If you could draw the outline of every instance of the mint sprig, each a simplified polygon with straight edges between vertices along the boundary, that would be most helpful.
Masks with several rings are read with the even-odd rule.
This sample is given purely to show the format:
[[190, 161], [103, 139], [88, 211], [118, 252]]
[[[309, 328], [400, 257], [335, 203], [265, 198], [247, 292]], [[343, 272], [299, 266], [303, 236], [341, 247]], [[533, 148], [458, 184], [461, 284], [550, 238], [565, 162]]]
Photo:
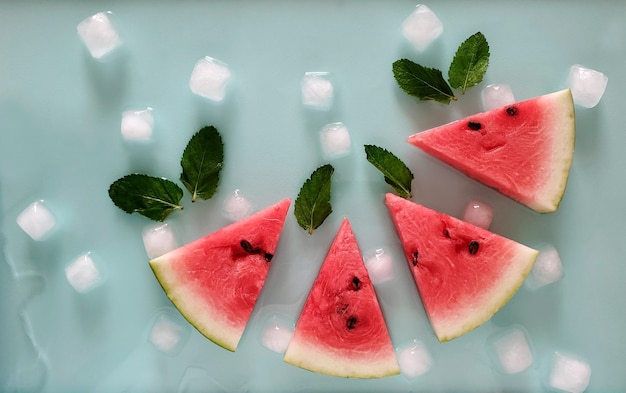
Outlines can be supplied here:
[[299, 225], [311, 234], [317, 229], [332, 212], [332, 207], [330, 203], [331, 189], [331, 180], [334, 170], [333, 166], [329, 164], [325, 164], [315, 170], [302, 186], [296, 199], [294, 207], [294, 214]]
[[190, 140], [187, 145], [182, 156], [181, 161], [182, 172], [180, 178], [181, 181], [187, 189], [192, 195], [192, 202], [195, 202], [198, 197], [202, 199], [209, 199], [215, 194], [219, 181], [219, 176], [223, 165], [224, 155], [223, 142], [221, 136], [215, 127], [211, 126], [207, 126], [198, 131]]
[[425, 67], [410, 60], [406, 59], [400, 59], [393, 63], [392, 68], [394, 76], [399, 86], [408, 94], [416, 97], [421, 100], [433, 100], [442, 103], [449, 104], [451, 100], [456, 100], [452, 90], [443, 77], [442, 73], [439, 69]]
[[477, 85], [482, 81], [488, 67], [490, 54], [488, 42], [482, 33], [478, 32], [464, 41], [458, 48], [448, 71], [449, 81], [450, 85], [454, 88], [461, 89], [463, 95], [467, 88]]
[[410, 170], [403, 161], [387, 150], [383, 148], [373, 145], [364, 145], [367, 160], [384, 175], [384, 181], [388, 184], [403, 198], [408, 199], [412, 198], [411, 185], [414, 176]]
[[110, 197], [114, 204], [127, 213], [131, 214], [135, 212], [156, 221], [163, 221], [171, 213], [176, 210], [181, 210], [184, 208], [179, 204], [183, 194], [183, 190], [173, 182], [164, 178], [155, 177], [142, 174], [130, 174], [119, 179], [112, 183], [108, 191]]
[[483, 34], [478, 32], [464, 41], [458, 48], [448, 70], [448, 83], [444, 78], [442, 73], [439, 69], [426, 67], [407, 59], [401, 59], [394, 62], [392, 66], [393, 75], [400, 88], [408, 94], [422, 100], [431, 100], [446, 104], [458, 100], [452, 89], [461, 89], [462, 95], [469, 88], [481, 82], [487, 70], [489, 62], [489, 46]]

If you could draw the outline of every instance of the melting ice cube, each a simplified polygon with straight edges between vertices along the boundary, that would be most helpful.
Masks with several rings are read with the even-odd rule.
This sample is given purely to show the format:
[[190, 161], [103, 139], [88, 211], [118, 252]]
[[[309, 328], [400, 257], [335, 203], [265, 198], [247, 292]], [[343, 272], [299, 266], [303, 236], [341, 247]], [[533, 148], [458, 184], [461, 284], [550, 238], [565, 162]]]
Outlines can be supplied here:
[[559, 254], [555, 247], [550, 245], [542, 248], [538, 256], [534, 266], [525, 282], [525, 286], [529, 289], [534, 290], [557, 281], [563, 277], [564, 271]]
[[481, 92], [482, 101], [484, 110], [489, 110], [501, 107], [515, 103], [515, 98], [512, 90], [509, 85], [505, 84], [490, 84], [485, 87]]
[[525, 370], [533, 364], [533, 355], [525, 333], [521, 328], [515, 327], [504, 333], [499, 333], [491, 342], [492, 347], [498, 361], [499, 365], [504, 372], [508, 374], [513, 374], [521, 372]]
[[148, 107], [149, 108], [138, 110], [130, 110], [122, 112], [121, 128], [121, 132], [124, 139], [131, 141], [149, 141], [152, 137], [154, 122], [154, 118], [152, 108]]
[[468, 203], [464, 212], [463, 220], [474, 225], [487, 229], [488, 229], [491, 224], [493, 216], [493, 208], [489, 205], [485, 203], [479, 201], [473, 200]]
[[77, 31], [93, 58], [100, 59], [116, 49], [122, 44], [122, 40], [110, 20], [111, 12], [99, 12], [85, 19], [77, 25]]
[[85, 293], [95, 288], [103, 281], [103, 277], [91, 256], [91, 253], [87, 253], [78, 257], [71, 263], [65, 267], [65, 273], [67, 280], [76, 291], [80, 293]]
[[443, 27], [442, 23], [433, 11], [428, 7], [426, 5], [420, 4], [415, 9], [405, 20], [402, 27], [404, 36], [413, 44], [416, 49], [422, 51], [428, 47], [432, 41], [436, 39], [443, 31]]
[[276, 317], [272, 317], [266, 325], [262, 338], [262, 344], [267, 348], [278, 353], [284, 353], [286, 350], [293, 335], [294, 329], [292, 326]]
[[594, 107], [598, 104], [604, 93], [608, 82], [608, 77], [601, 72], [576, 64], [576, 65], [571, 66], [567, 81], [567, 85], [571, 90], [575, 104], [588, 108]]
[[250, 201], [243, 195], [239, 189], [235, 189], [225, 200], [223, 206], [223, 210], [225, 215], [232, 220], [236, 221], [241, 219], [249, 215], [253, 211], [253, 207]]
[[306, 72], [301, 82], [302, 104], [308, 107], [323, 110], [329, 110], [333, 103], [334, 91], [333, 85], [329, 77], [329, 73], [325, 72]]
[[178, 247], [178, 243], [170, 226], [166, 223], [164, 224], [158, 224], [149, 226], [144, 228], [142, 235], [145, 250], [149, 259], [153, 259], [165, 254], [168, 252], [173, 250]]
[[231, 78], [231, 72], [227, 65], [213, 58], [207, 56], [199, 60], [195, 65], [190, 78], [189, 85], [192, 92], [198, 95], [213, 101], [219, 102], [223, 100], [225, 96], [227, 86]]
[[428, 351], [422, 342], [418, 340], [414, 340], [411, 344], [397, 350], [397, 358], [400, 369], [403, 375], [410, 379], [415, 378], [429, 371], [432, 365], [432, 359]]
[[19, 226], [35, 241], [39, 241], [44, 239], [56, 225], [56, 219], [46, 206], [43, 200], [39, 200], [32, 203], [19, 214], [16, 221]]
[[165, 313], [161, 313], [155, 320], [151, 328], [148, 339], [153, 346], [160, 351], [169, 355], [175, 354], [182, 346], [188, 334], [187, 327], [182, 325], [175, 321]]
[[589, 364], [580, 359], [556, 352], [549, 378], [549, 384], [552, 388], [571, 393], [582, 393], [587, 387], [590, 381], [591, 371]]
[[367, 257], [364, 262], [371, 280], [373, 284], [379, 284], [390, 280], [394, 278], [393, 262], [393, 258], [381, 248], [376, 250], [374, 254]]
[[346, 155], [350, 152], [351, 142], [350, 135], [345, 125], [340, 122], [325, 125], [320, 131], [320, 138], [323, 152], [326, 159], [335, 159]]

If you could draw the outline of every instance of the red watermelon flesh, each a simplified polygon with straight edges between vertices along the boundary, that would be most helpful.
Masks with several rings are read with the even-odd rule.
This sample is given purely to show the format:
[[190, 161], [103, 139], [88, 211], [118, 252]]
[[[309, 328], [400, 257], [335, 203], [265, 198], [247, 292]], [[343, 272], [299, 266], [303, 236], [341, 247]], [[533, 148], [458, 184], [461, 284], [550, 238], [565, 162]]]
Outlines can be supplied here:
[[422, 150], [456, 168], [470, 177], [539, 212], [546, 213], [557, 210], [565, 190], [574, 151], [575, 127], [574, 107], [570, 89], [560, 91], [467, 117], [460, 120], [412, 135], [408, 141]]
[[344, 220], [332, 244], [309, 294], [297, 323], [294, 333], [284, 357], [285, 362], [315, 372], [336, 376], [358, 378], [374, 378], [398, 374], [399, 370], [392, 344], [374, 289], [367, 272], [357, 243], [348, 220]]
[[402, 198], [392, 194], [387, 194], [386, 203], [397, 231], [426, 312], [437, 337], [441, 341], [448, 341], [462, 335], [486, 322], [515, 294], [534, 265], [538, 251], [484, 229]]
[[150, 261], [150, 266], [167, 295], [183, 316], [205, 336], [217, 344], [233, 352], [238, 344], [266, 279], [274, 253], [276, 249], [290, 203], [290, 199], [285, 199], [280, 202], [197, 240]]

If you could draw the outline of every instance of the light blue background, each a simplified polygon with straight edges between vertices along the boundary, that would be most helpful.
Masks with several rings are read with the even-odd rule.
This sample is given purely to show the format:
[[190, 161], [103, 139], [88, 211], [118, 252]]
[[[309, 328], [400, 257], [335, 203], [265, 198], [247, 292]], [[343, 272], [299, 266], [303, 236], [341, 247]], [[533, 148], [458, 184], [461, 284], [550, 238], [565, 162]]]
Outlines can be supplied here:
[[[618, 1], [480, 2], [444, 1], [428, 3], [444, 23], [444, 33], [422, 54], [412, 49], [401, 36], [401, 24], [416, 4], [408, 1], [205, 1], [124, 1], [0, 2], [0, 171], [1, 279], [0, 390], [59, 392], [180, 391], [193, 382], [209, 391], [540, 391], [554, 350], [582, 356], [593, 368], [589, 392], [621, 391], [625, 388], [626, 347], [625, 286], [626, 271], [624, 153], [626, 135], [623, 114], [626, 59], [626, 3]], [[177, 180], [182, 150], [192, 134], [204, 125], [214, 124], [225, 138], [226, 160], [218, 194], [210, 201], [192, 204], [186, 192], [183, 210], [168, 220], [181, 244], [228, 224], [221, 212], [222, 201], [237, 187], [260, 209], [285, 197], [295, 198], [302, 181], [323, 162], [316, 132], [325, 123], [343, 121], [352, 135], [352, 154], [334, 162], [333, 213], [312, 237], [298, 227], [291, 211], [268, 280], [237, 353], [230, 353], [208, 341], [190, 327], [184, 347], [174, 357], [159, 353], [146, 342], [147, 332], [160, 311], [178, 317], [149, 269], [140, 231], [151, 222], [140, 216], [129, 216], [114, 207], [106, 194], [109, 184], [126, 173], [141, 172]], [[438, 344], [427, 321], [382, 200], [389, 188], [366, 159], [362, 147], [366, 142], [388, 148], [408, 163], [414, 174], [414, 200], [459, 217], [468, 199], [479, 198], [495, 207], [493, 231], [534, 247], [550, 242], [558, 248], [565, 268], [564, 280], [532, 293], [524, 288], [486, 325], [450, 343]], [[607, 91], [596, 109], [577, 108], [576, 150], [568, 187], [558, 213], [538, 215], [419, 152], [404, 141], [410, 134], [480, 111], [480, 89], [490, 83], [508, 83], [519, 100], [563, 89], [570, 65], [579, 63], [609, 75]], [[262, 347], [260, 339], [265, 323], [276, 314], [293, 323], [342, 218], [349, 217], [364, 255], [382, 246], [395, 257], [396, 279], [377, 288], [395, 347], [402, 347], [415, 338], [423, 341], [435, 360], [430, 373], [411, 381], [401, 375], [377, 380], [347, 380], [314, 374], [283, 363], [281, 356]], [[480, 30], [491, 44], [491, 63], [484, 82], [449, 106], [418, 102], [398, 89], [391, 72], [392, 61], [405, 57], [445, 72], [459, 43]], [[523, 326], [530, 337], [536, 362], [531, 369], [513, 377], [499, 373], [489, 362], [485, 346], [490, 335], [515, 324]], [[122, 51], [105, 63], [92, 60], [76, 35], [76, 25], [91, 14], [110, 9], [126, 43]], [[218, 106], [191, 94], [187, 82], [195, 62], [207, 54], [228, 64], [234, 75], [226, 100]], [[331, 71], [337, 92], [334, 109], [327, 113], [313, 113], [300, 107], [299, 81], [305, 71]], [[34, 243], [15, 225], [15, 218], [30, 202], [44, 198], [60, 221], [48, 241]], [[77, 256], [90, 250], [107, 275], [104, 285], [85, 295], [76, 294], [65, 279], [63, 268]], [[148, 145], [127, 144], [120, 135], [121, 112], [127, 109], [153, 107], [156, 119], [154, 141]]]

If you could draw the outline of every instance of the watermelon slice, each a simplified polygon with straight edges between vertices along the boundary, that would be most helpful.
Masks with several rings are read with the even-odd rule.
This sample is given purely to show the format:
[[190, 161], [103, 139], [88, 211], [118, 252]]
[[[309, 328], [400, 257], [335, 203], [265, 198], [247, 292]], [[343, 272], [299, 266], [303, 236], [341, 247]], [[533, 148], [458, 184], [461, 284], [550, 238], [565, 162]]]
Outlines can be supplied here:
[[555, 212], [564, 194], [574, 151], [575, 129], [574, 106], [570, 90], [566, 89], [500, 108], [481, 113], [413, 135], [407, 140], [422, 150], [456, 168], [468, 176], [541, 213]]
[[290, 203], [290, 199], [285, 199], [280, 202], [197, 240], [150, 261], [150, 266], [167, 295], [183, 316], [205, 336], [217, 344], [231, 351], [235, 351], [265, 281], [273, 255], [276, 249]]
[[374, 378], [399, 374], [399, 369], [392, 344], [376, 295], [348, 220], [344, 220], [332, 244], [309, 294], [284, 357], [285, 362], [315, 372], [336, 376], [358, 378]]
[[434, 211], [423, 206], [392, 194], [387, 194], [386, 203], [398, 234], [428, 317], [439, 341], [448, 341], [464, 334], [486, 322], [515, 294], [534, 265], [538, 251], [453, 217]]

